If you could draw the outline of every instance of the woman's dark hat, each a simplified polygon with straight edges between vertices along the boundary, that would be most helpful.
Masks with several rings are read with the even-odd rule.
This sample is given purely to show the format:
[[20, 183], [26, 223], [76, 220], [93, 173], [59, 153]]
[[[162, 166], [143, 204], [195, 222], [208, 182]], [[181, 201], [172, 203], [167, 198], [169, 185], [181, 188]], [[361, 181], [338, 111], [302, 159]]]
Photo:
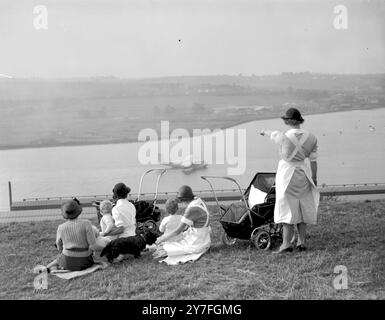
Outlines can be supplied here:
[[112, 191], [113, 191], [113, 194], [114, 198], [125, 198], [130, 193], [131, 189], [125, 185], [125, 184], [121, 182], [122, 183], [117, 183], [114, 187]]
[[78, 202], [79, 201], [74, 200], [70, 200], [62, 204], [61, 208], [63, 217], [66, 219], [74, 219], [80, 215], [82, 211], [82, 208]]
[[300, 111], [298, 109], [294, 108], [289, 108], [286, 112], [286, 114], [280, 118], [284, 119], [282, 120], [296, 120], [300, 122], [303, 122], [304, 120], [301, 115]]
[[187, 186], [188, 185], [184, 185], [180, 187], [178, 191], [178, 194], [177, 198], [182, 201], [188, 201], [193, 200], [195, 196], [194, 195], [192, 191], [191, 187]]

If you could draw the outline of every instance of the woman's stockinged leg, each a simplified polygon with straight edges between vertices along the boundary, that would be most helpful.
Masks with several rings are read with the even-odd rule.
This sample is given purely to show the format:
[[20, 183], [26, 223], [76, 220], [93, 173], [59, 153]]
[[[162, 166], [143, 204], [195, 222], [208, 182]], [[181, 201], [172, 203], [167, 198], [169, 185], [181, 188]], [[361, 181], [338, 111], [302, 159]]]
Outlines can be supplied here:
[[294, 231], [294, 225], [284, 223], [283, 226], [283, 240], [280, 250], [283, 250], [291, 246], [291, 241], [293, 237]]
[[298, 229], [296, 225], [293, 225], [293, 235], [291, 241], [290, 240], [291, 245], [295, 245], [296, 241], [297, 241], [298, 233]]
[[298, 237], [297, 246], [305, 246], [306, 230], [306, 223], [301, 223], [297, 224], [298, 233]]

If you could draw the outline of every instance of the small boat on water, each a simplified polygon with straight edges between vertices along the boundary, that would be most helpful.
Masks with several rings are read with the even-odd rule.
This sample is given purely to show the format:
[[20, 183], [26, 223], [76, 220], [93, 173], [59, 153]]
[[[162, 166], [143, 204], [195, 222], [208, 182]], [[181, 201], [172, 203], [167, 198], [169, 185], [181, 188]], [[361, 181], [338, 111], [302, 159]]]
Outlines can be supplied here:
[[199, 160], [193, 159], [193, 155], [189, 155], [181, 161], [175, 161], [165, 162], [161, 163], [162, 165], [167, 166], [172, 169], [177, 169], [182, 170], [182, 172], [186, 174], [190, 174], [195, 171], [200, 169], [204, 169], [208, 167], [208, 163], [207, 165], [203, 160]]
[[189, 168], [182, 169], [182, 172], [186, 174], [190, 174], [195, 171], [197, 170], [204, 169], [208, 167], [208, 164], [207, 164], [203, 162], [201, 163], [196, 163], [192, 164]]

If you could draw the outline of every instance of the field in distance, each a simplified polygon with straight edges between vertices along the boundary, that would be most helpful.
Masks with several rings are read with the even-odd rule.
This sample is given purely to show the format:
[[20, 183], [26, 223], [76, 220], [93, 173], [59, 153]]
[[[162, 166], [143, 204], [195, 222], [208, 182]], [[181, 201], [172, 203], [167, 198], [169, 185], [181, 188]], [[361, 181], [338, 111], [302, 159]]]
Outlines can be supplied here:
[[211, 129], [228, 127], [244, 122], [280, 116], [290, 106], [298, 107], [305, 115], [309, 114], [358, 109], [367, 109], [385, 107], [385, 75], [332, 75], [305, 73], [284, 73], [276, 76], [199, 76], [146, 79], [90, 78], [81, 79], [0, 79], [0, 149], [126, 142], [136, 142], [140, 130], [146, 128], [160, 129], [160, 120], [170, 120], [170, 130], [177, 128], [194, 129]]

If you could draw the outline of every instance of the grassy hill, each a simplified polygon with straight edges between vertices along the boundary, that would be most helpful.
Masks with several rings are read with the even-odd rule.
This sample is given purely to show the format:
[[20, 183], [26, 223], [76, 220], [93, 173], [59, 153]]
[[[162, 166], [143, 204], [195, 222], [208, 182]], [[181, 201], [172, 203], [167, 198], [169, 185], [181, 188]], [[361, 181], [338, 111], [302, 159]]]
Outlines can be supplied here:
[[[48, 264], [57, 253], [53, 245], [59, 221], [53, 221], [30, 223], [14, 223], [0, 225], [0, 299], [197, 299], [385, 299], [385, 236], [384, 201], [341, 202], [323, 201], [320, 207], [318, 225], [309, 227], [308, 238], [308, 251], [275, 256], [269, 251], [260, 251], [250, 246], [248, 241], [241, 241], [232, 247], [226, 247], [219, 241], [223, 230], [218, 221], [219, 215], [212, 206], [212, 245], [211, 250], [195, 263], [176, 266], [163, 265], [152, 259], [151, 254], [144, 254], [138, 259], [131, 259], [121, 262], [82, 278], [66, 281], [50, 275], [47, 290], [37, 291], [33, 288], [34, 275], [31, 270], [38, 264]], [[332, 284], [335, 277], [334, 268], [338, 265], [347, 266], [348, 276], [348, 290], [335, 290]]]

